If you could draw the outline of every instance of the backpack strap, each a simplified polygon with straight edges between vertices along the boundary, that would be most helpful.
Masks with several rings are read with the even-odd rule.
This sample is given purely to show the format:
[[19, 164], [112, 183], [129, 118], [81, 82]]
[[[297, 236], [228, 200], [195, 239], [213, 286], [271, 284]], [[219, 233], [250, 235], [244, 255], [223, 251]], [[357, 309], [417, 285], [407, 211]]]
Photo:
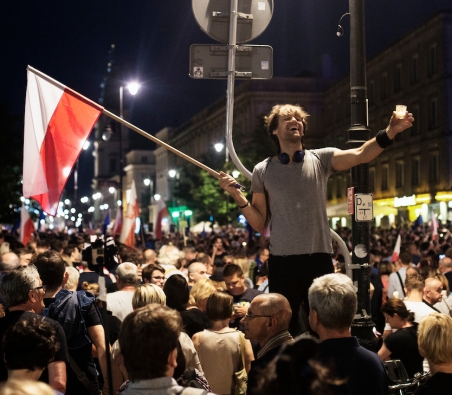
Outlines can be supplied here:
[[403, 294], [404, 298], [406, 296], [403, 282], [401, 277], [399, 273], [400, 272], [396, 272], [397, 275], [402, 289]]

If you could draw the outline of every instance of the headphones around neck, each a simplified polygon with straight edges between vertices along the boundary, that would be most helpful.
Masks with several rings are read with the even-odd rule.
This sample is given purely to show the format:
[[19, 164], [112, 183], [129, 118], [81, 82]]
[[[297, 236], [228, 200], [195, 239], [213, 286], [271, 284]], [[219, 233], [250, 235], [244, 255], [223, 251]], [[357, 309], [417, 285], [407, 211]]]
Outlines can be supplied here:
[[[304, 150], [297, 150], [294, 154], [292, 158], [292, 161], [295, 162], [303, 162], [305, 154]], [[288, 154], [286, 153], [282, 153], [278, 154], [278, 159], [280, 162], [280, 163], [285, 165], [290, 163], [290, 159]]]

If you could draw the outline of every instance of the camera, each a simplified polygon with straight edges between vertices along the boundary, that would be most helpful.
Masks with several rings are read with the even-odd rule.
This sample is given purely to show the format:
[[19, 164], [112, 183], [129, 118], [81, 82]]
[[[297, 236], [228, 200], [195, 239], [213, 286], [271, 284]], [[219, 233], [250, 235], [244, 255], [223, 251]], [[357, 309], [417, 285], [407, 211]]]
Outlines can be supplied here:
[[111, 271], [119, 264], [118, 249], [115, 244], [113, 238], [109, 236], [104, 242], [104, 236], [90, 236], [91, 243], [85, 243], [82, 252], [82, 260], [88, 263], [88, 268], [93, 271], [98, 271], [99, 266], [104, 266], [107, 270]]

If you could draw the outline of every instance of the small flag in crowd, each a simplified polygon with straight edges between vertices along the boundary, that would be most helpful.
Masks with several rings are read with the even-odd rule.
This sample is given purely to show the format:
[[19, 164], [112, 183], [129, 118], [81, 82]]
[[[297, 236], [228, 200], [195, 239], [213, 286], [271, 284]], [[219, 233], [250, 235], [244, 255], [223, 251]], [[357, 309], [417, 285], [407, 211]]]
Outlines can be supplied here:
[[33, 222], [26, 208], [22, 202], [21, 214], [20, 235], [20, 240], [23, 245], [26, 246], [31, 236], [34, 232], [35, 230]]
[[155, 227], [155, 238], [158, 240], [162, 240], [162, 219], [165, 217], [170, 217], [170, 214], [166, 205], [162, 198], [158, 201], [157, 216], [157, 218], [155, 222], [156, 226]]
[[107, 213], [103, 223], [102, 226], [102, 234], [106, 236], [107, 228], [110, 224], [110, 208]]
[[392, 262], [396, 262], [398, 259], [400, 254], [401, 244], [401, 236], [399, 233], [394, 249], [392, 257]]
[[431, 216], [432, 215], [431, 225], [432, 229], [432, 241], [436, 240], [438, 233], [438, 225], [436, 215], [432, 210]]
[[137, 196], [136, 189], [134, 180], [132, 181], [130, 197], [128, 203], [126, 216], [124, 217], [122, 231], [120, 237], [120, 242], [127, 245], [131, 248], [135, 248], [135, 238], [136, 218], [139, 217], [139, 212]]
[[27, 70], [27, 86], [25, 114], [23, 175], [23, 193], [25, 197], [31, 197], [38, 201], [44, 211], [53, 216], [57, 213], [58, 204], [63, 190], [73, 167], [79, 156], [84, 144], [103, 109], [102, 107], [47, 76], [29, 66]]
[[113, 237], [119, 234], [120, 235], [122, 231], [122, 206], [118, 206], [116, 214], [116, 216], [112, 232], [112, 237]]
[[423, 224], [423, 220], [422, 215], [419, 215], [416, 219], [414, 223], [413, 224], [413, 229], [417, 228], [418, 227]]

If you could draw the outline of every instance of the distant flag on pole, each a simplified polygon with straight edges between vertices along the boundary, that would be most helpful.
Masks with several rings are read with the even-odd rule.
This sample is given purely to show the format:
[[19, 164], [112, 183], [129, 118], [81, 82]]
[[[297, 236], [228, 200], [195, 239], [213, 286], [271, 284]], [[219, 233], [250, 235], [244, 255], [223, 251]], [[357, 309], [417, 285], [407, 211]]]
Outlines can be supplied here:
[[26, 246], [31, 236], [34, 232], [35, 230], [33, 222], [26, 208], [22, 202], [21, 214], [20, 235], [20, 240], [23, 245]]
[[431, 214], [432, 216], [431, 224], [432, 230], [432, 241], [436, 240], [438, 233], [438, 225], [436, 215], [433, 210]]
[[38, 223], [37, 227], [38, 231], [40, 231], [42, 226], [41, 220], [45, 220], [44, 210], [40, 210], [40, 215], [38, 219]]
[[42, 73], [29, 66], [27, 70], [27, 87], [25, 111], [24, 146], [23, 177], [23, 196], [31, 197], [38, 201], [44, 211], [51, 215], [56, 216], [59, 201], [63, 190], [73, 167], [79, 156], [85, 142], [104, 108], [91, 101]]
[[92, 221], [89, 221], [89, 233], [90, 235], [94, 235], [95, 233], [93, 227]]
[[104, 221], [102, 225], [102, 234], [105, 235], [106, 235], [108, 225], [110, 225], [110, 209], [109, 209], [105, 217]]
[[120, 242], [130, 247], [131, 248], [135, 248], [135, 238], [136, 218], [139, 217], [139, 212], [137, 196], [136, 189], [134, 180], [132, 182], [131, 189], [130, 198], [128, 202], [127, 211], [126, 215], [123, 220], [123, 225], [120, 237]]
[[117, 235], [118, 233], [120, 236], [122, 229], [122, 206], [118, 206], [116, 214], [116, 216], [112, 232], [112, 235], [113, 237]]
[[399, 233], [395, 246], [392, 257], [392, 262], [396, 262], [399, 258], [401, 246], [401, 237]]
[[165, 217], [170, 217], [170, 214], [166, 205], [162, 198], [158, 201], [157, 216], [155, 228], [155, 238], [158, 240], [162, 240], [162, 219]]
[[417, 228], [418, 227], [423, 224], [423, 220], [422, 215], [419, 215], [416, 219], [414, 223], [413, 224], [413, 229]]

